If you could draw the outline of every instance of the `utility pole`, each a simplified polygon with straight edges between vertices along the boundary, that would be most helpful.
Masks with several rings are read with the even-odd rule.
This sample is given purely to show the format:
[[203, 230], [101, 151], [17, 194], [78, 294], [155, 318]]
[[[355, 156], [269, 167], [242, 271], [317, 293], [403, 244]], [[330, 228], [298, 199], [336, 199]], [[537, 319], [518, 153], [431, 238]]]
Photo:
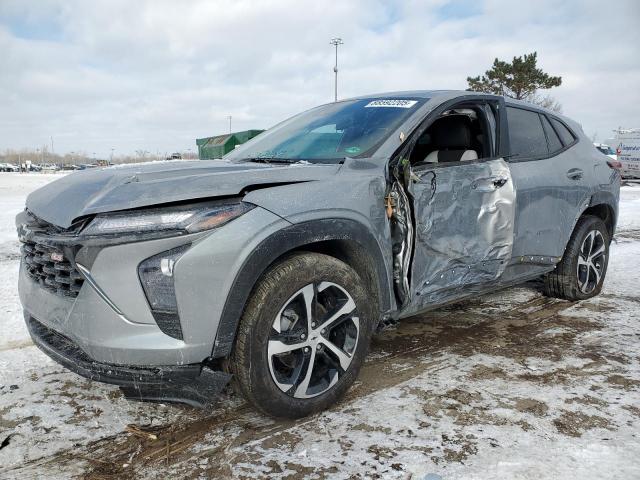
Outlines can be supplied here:
[[338, 94], [338, 45], [342, 45], [343, 43], [342, 39], [338, 37], [331, 39], [330, 44], [335, 46], [335, 65], [333, 70], [335, 75], [335, 92], [334, 101], [337, 102]]
[[232, 116], [230, 115], [228, 115], [227, 118], [229, 122], [229, 134], [233, 133], [232, 132]]

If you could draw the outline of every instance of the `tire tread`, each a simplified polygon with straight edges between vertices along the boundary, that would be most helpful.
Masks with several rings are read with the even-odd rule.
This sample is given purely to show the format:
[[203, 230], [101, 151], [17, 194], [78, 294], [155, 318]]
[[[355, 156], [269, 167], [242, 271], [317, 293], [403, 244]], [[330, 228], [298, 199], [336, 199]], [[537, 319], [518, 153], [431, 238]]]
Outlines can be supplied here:
[[[354, 358], [352, 366], [341, 378], [337, 386], [325, 394], [315, 397], [299, 408], [299, 399], [288, 399], [280, 404], [274, 401], [267, 401], [270, 393], [256, 381], [257, 367], [265, 367], [252, 362], [259, 361], [257, 352], [252, 351], [252, 341], [259, 332], [262, 311], [264, 306], [277, 291], [295, 279], [301, 279], [305, 272], [312, 272], [322, 274], [341, 272], [346, 280], [350, 277], [352, 297], [366, 298], [365, 290], [357, 273], [346, 264], [335, 258], [324, 254], [307, 252], [296, 252], [280, 261], [265, 272], [254, 288], [242, 314], [239, 324], [234, 346], [228, 362], [230, 372], [234, 375], [233, 384], [247, 400], [261, 412], [274, 417], [298, 418], [324, 409], [339, 399], [356, 377], [363, 358]], [[370, 306], [365, 305], [369, 310], [360, 316], [369, 319], [361, 330], [367, 345], [372, 332], [373, 311]], [[345, 387], [337, 388], [340, 383], [346, 383]]]
[[[608, 233], [605, 225], [602, 220], [598, 217], [590, 215], [584, 215], [578, 221], [573, 231], [562, 258], [553, 271], [545, 275], [544, 280], [544, 292], [546, 296], [573, 301], [589, 298], [598, 294], [602, 287], [602, 282], [594, 291], [589, 294], [585, 294], [580, 291], [577, 284], [577, 278], [574, 272], [575, 268], [575, 260], [579, 254], [580, 249], [583, 237], [589, 230], [595, 227], [600, 230], [606, 243], [609, 243]], [[603, 281], [606, 274], [606, 267], [603, 276]], [[608, 262], [608, 247], [607, 249], [607, 264]]]

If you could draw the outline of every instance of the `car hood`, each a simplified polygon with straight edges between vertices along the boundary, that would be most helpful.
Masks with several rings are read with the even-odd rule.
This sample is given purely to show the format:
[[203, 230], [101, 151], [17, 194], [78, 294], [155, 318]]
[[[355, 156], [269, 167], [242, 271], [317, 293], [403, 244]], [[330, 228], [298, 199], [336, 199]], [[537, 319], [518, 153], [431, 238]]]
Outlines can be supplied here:
[[63, 228], [69, 228], [77, 218], [92, 214], [191, 200], [238, 195], [248, 189], [318, 180], [334, 175], [340, 167], [339, 165], [301, 164], [284, 165], [280, 164], [234, 163], [223, 160], [183, 161], [159, 162], [102, 168], [81, 171], [67, 175], [33, 192], [27, 197], [26, 206], [29, 211], [41, 219]]

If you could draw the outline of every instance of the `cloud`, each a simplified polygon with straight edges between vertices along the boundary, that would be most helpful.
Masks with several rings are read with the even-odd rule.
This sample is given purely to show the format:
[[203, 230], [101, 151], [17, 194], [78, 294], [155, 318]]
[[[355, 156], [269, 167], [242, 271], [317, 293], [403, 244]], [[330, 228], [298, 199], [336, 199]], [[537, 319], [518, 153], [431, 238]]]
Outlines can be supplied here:
[[140, 149], [163, 152], [195, 148], [194, 138], [227, 131], [227, 115], [233, 115], [233, 129], [265, 128], [297, 112], [333, 98], [333, 51], [328, 41], [336, 35], [345, 39], [338, 59], [341, 97], [401, 89], [466, 88], [466, 76], [484, 73], [495, 57], [506, 58], [537, 50], [544, 70], [564, 77], [563, 85], [550, 93], [562, 103], [566, 114], [581, 122], [586, 132], [605, 139], [616, 126], [640, 127], [640, 28], [640, 4], [633, 0], [607, 3], [608, 15], [600, 2], [586, 1], [513, 3], [502, 0], [478, 2], [437, 0], [392, 2], [358, 0], [338, 2], [282, 1], [202, 1], [182, 2], [148, 1], [52, 1], [36, 3], [6, 0], [0, 3], [0, 149], [43, 145], [53, 135], [57, 152], [84, 150], [106, 156], [113, 146], [120, 154]]

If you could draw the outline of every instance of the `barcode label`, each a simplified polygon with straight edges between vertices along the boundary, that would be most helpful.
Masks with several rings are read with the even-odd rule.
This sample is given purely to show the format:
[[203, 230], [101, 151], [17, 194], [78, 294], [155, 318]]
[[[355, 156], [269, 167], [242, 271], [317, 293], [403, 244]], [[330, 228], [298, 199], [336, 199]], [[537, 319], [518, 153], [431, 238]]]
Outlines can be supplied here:
[[380, 100], [375, 100], [368, 103], [364, 108], [384, 107], [393, 108], [403, 108], [407, 109], [412, 107], [418, 102], [414, 100], [392, 99], [382, 99]]

